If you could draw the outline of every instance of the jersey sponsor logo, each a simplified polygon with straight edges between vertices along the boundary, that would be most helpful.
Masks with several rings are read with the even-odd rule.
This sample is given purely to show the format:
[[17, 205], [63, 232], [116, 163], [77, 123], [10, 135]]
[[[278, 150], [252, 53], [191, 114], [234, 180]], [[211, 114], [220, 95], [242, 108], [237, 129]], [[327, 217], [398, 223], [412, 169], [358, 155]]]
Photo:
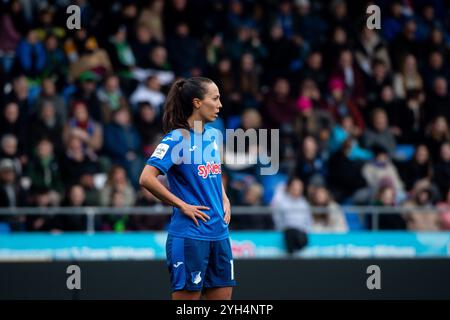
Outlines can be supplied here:
[[202, 164], [203, 165], [198, 165], [198, 175], [205, 179], [211, 174], [212, 175], [216, 175], [221, 173], [221, 165], [219, 162], [218, 164], [214, 163], [207, 162], [207, 164], [206, 165]]
[[160, 143], [155, 150], [151, 156], [151, 157], [155, 157], [159, 159], [163, 159], [164, 156], [167, 152], [169, 148], [169, 146], [168, 144]]

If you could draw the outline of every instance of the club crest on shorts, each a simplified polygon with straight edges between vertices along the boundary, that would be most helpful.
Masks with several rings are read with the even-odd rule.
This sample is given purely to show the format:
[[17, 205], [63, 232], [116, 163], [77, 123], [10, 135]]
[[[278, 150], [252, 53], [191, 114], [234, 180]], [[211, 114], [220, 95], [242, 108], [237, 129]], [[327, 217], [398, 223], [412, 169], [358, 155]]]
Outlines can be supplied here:
[[191, 279], [193, 284], [197, 285], [202, 281], [201, 272], [202, 271], [194, 271], [196, 272], [191, 272]]

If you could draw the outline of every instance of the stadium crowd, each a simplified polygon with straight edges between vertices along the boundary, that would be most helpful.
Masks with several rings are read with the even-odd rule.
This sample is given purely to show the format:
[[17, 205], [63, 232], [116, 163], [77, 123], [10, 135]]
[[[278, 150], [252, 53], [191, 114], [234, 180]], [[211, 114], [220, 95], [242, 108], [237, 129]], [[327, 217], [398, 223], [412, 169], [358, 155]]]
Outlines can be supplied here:
[[[280, 129], [280, 172], [274, 176], [259, 175], [260, 164], [239, 166], [222, 164], [223, 181], [233, 206], [271, 205], [276, 209], [273, 217], [261, 216], [234, 216], [230, 229], [283, 229], [289, 223], [308, 232], [343, 232], [359, 228], [370, 228], [370, 218], [351, 223], [339, 205], [414, 206], [449, 208], [439, 213], [388, 214], [380, 216], [380, 229], [413, 230], [450, 230], [450, 224], [450, 65], [450, 5], [444, 0], [375, 1], [241, 0], [217, 0], [67, 1], [10, 0], [1, 2], [0, 13], [0, 207], [99, 206], [124, 207], [162, 205], [152, 195], [139, 187], [139, 174], [162, 136], [161, 120], [168, 87], [179, 77], [204, 76], [213, 79], [220, 88], [223, 107], [220, 118], [212, 125], [221, 130], [228, 128]], [[15, 231], [85, 230], [86, 222], [84, 216], [0, 216], [2, 229]], [[98, 216], [95, 229], [107, 231], [163, 229], [168, 221], [166, 216]], [[381, 9], [381, 30], [367, 29], [366, 7], [376, 3]], [[68, 30], [66, 9], [71, 3], [81, 7], [81, 29]], [[280, 220], [277, 213], [291, 207], [299, 208], [299, 215]], [[313, 206], [330, 207], [329, 213], [312, 215]], [[257, 148], [247, 148], [247, 154], [257, 153]]]

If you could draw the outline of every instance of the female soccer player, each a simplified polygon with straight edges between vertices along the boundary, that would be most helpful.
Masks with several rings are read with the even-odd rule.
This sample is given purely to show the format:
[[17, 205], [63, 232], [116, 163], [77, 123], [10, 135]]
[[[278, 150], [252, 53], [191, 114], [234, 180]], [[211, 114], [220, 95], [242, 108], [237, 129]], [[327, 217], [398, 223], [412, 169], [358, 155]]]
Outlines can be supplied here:
[[[228, 230], [230, 219], [230, 202], [226, 195], [222, 182], [219, 143], [217, 143], [218, 131], [206, 124], [217, 119], [221, 106], [219, 89], [212, 80], [200, 76], [184, 80], [179, 80], [172, 85], [166, 101], [163, 119], [163, 128], [166, 134], [149, 159], [140, 177], [140, 184], [161, 200], [173, 206], [173, 212], [169, 228], [166, 246], [167, 262], [171, 279], [172, 299], [200, 299], [202, 292], [205, 299], [231, 299], [232, 289], [235, 284], [233, 262]], [[156, 178], [166, 173], [170, 187], [170, 191]]]

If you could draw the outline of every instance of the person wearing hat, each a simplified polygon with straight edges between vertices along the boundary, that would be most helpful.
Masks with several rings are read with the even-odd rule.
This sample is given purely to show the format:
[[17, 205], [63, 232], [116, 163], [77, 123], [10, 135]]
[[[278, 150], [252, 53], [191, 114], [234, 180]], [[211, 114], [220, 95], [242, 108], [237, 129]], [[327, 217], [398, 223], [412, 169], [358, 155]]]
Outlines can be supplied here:
[[82, 101], [86, 104], [88, 108], [89, 114], [95, 121], [101, 123], [104, 121], [102, 112], [101, 107], [101, 103], [97, 95], [97, 82], [99, 78], [94, 72], [90, 71], [84, 71], [78, 78], [77, 85], [77, 89], [71, 97], [71, 105], [78, 101]]

